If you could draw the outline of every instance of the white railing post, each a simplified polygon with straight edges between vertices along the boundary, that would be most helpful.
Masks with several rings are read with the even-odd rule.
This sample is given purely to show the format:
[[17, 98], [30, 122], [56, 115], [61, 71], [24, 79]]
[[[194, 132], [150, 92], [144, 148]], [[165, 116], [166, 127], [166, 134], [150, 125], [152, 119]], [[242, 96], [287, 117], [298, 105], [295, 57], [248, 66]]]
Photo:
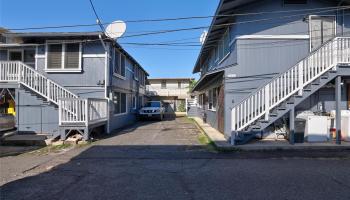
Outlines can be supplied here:
[[336, 70], [337, 70], [338, 56], [338, 39], [336, 38], [332, 41], [333, 43], [333, 53], [334, 51], [333, 59], [333, 63], [334, 67], [331, 69]]
[[269, 84], [265, 86], [265, 95], [264, 93], [265, 99], [265, 119], [266, 121], [269, 120], [269, 116], [270, 102], [270, 93]]
[[300, 62], [298, 65], [298, 90], [299, 88], [298, 93], [298, 95], [301, 96], [303, 95], [303, 73], [304, 75], [303, 67], [303, 65], [304, 67], [303, 62]]
[[58, 105], [59, 119], [59, 125], [62, 125], [62, 101], [60, 100], [58, 100]]
[[50, 81], [51, 80], [47, 79], [47, 101], [50, 101], [51, 90], [50, 87]]
[[236, 108], [234, 107], [231, 111], [231, 123], [232, 121], [231, 126], [231, 130], [232, 132], [236, 131]]
[[85, 116], [86, 114], [85, 119], [85, 125], [88, 126], [90, 113], [89, 110], [89, 99], [86, 99], [85, 102]]
[[17, 75], [18, 77], [17, 78], [18, 82], [21, 82], [21, 70], [22, 72], [21, 67], [22, 66], [20, 62], [18, 62], [16, 63], [17, 67]]

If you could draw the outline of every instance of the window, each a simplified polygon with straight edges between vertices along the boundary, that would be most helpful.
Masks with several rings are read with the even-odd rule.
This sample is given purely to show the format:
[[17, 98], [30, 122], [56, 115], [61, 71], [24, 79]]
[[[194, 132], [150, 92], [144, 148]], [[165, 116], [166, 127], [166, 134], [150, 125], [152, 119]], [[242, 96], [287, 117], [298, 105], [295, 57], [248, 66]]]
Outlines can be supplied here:
[[167, 80], [162, 80], [161, 83], [161, 89], [166, 89], [167, 88], [166, 81]]
[[125, 56], [120, 53], [119, 51], [115, 50], [114, 61], [114, 73], [115, 75], [119, 75], [123, 77], [125, 77], [125, 70], [126, 60]]
[[138, 108], [139, 108], [143, 107], [143, 103], [144, 101], [143, 96], [139, 96], [138, 103]]
[[209, 92], [208, 105], [208, 109], [211, 110], [215, 111], [216, 109], [217, 103], [218, 89], [216, 88], [212, 88], [214, 89], [210, 89]]
[[181, 89], [182, 87], [182, 82], [180, 80], [178, 83], [178, 89]]
[[284, 4], [307, 4], [307, 0], [284, 0], [284, 2], [283, 0]]
[[199, 104], [200, 108], [204, 108], [205, 104], [205, 100], [206, 96], [205, 98], [205, 93], [201, 94], [199, 96]]
[[[64, 44], [47, 44], [46, 48], [47, 48], [46, 52], [47, 52], [46, 66], [46, 70], [51, 71], [49, 70], [53, 70], [74, 71], [81, 70], [81, 44], [79, 43], [66, 43]], [[30, 60], [30, 55], [28, 51], [28, 53], [27, 58], [25, 58]]]
[[132, 105], [133, 107], [132, 106], [133, 109], [137, 109], [137, 97], [134, 95], [133, 94], [132, 101]]
[[48, 59], [47, 69], [61, 69], [62, 67], [62, 57], [63, 45], [59, 44], [50, 44], [52, 45], [48, 45], [48, 55], [47, 59]]
[[209, 110], [213, 109], [213, 90], [209, 90], [209, 93], [208, 98], [209, 96], [208, 101], [209, 101], [208, 108]]
[[139, 70], [137, 65], [134, 65], [134, 71], [133, 69], [134, 74], [134, 78], [135, 80], [139, 80], [138, 76], [138, 72]]
[[230, 46], [229, 48], [230, 40], [229, 30], [228, 29], [224, 35], [223, 40], [223, 56], [225, 57], [230, 51]]
[[27, 63], [33, 63], [31, 64], [35, 63], [35, 50], [31, 50], [27, 49], [29, 50], [24, 50], [24, 62]]
[[79, 48], [79, 44], [66, 44], [65, 49], [66, 47], [65, 56], [65, 68], [69, 69], [73, 69], [78, 67], [79, 65], [79, 55], [80, 57]]
[[161, 107], [161, 103], [159, 102], [147, 102], [145, 106], [146, 107]]
[[126, 104], [127, 98], [126, 100], [126, 95], [125, 93], [117, 92], [113, 92], [112, 99], [112, 100], [114, 104], [114, 114], [121, 114], [126, 113], [127, 109], [127, 102]]

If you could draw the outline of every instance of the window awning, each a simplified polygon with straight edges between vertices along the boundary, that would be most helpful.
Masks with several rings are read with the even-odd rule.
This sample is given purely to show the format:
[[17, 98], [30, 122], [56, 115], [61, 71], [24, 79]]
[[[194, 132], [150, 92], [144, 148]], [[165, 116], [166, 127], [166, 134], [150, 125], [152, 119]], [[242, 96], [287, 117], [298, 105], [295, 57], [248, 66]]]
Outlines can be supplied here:
[[217, 71], [210, 72], [204, 75], [197, 83], [192, 90], [192, 92], [199, 91], [211, 85], [217, 80], [220, 78], [222, 78], [224, 74], [224, 69], [219, 69], [221, 70], [215, 70]]

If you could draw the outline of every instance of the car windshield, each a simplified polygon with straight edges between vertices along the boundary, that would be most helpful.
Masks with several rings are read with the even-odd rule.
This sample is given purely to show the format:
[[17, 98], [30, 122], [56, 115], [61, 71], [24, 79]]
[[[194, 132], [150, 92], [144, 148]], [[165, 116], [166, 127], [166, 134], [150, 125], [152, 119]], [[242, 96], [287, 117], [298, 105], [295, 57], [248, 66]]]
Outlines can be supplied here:
[[160, 102], [147, 102], [145, 106], [146, 107], [160, 107]]

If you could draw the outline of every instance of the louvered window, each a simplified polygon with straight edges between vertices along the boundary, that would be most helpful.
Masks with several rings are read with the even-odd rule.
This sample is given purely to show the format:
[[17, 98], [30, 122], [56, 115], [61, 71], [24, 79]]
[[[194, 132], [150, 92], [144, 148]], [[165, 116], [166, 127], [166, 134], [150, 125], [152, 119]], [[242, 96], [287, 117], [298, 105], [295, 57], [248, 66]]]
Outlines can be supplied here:
[[62, 51], [63, 49], [61, 44], [50, 44], [52, 45], [48, 45], [48, 58], [47, 68], [50, 69], [58, 69], [62, 68]]
[[63, 44], [47, 44], [47, 64], [46, 68], [48, 71], [53, 70], [73, 71], [80, 70], [81, 68], [81, 44], [79, 43], [65, 43]]
[[123, 54], [116, 50], [115, 49], [114, 64], [114, 73], [115, 75], [125, 77], [126, 58], [125, 57]]
[[79, 56], [80, 58], [79, 44], [66, 44], [65, 59], [65, 63], [64, 68], [70, 69], [74, 69], [79, 68], [79, 59], [80, 61]]

